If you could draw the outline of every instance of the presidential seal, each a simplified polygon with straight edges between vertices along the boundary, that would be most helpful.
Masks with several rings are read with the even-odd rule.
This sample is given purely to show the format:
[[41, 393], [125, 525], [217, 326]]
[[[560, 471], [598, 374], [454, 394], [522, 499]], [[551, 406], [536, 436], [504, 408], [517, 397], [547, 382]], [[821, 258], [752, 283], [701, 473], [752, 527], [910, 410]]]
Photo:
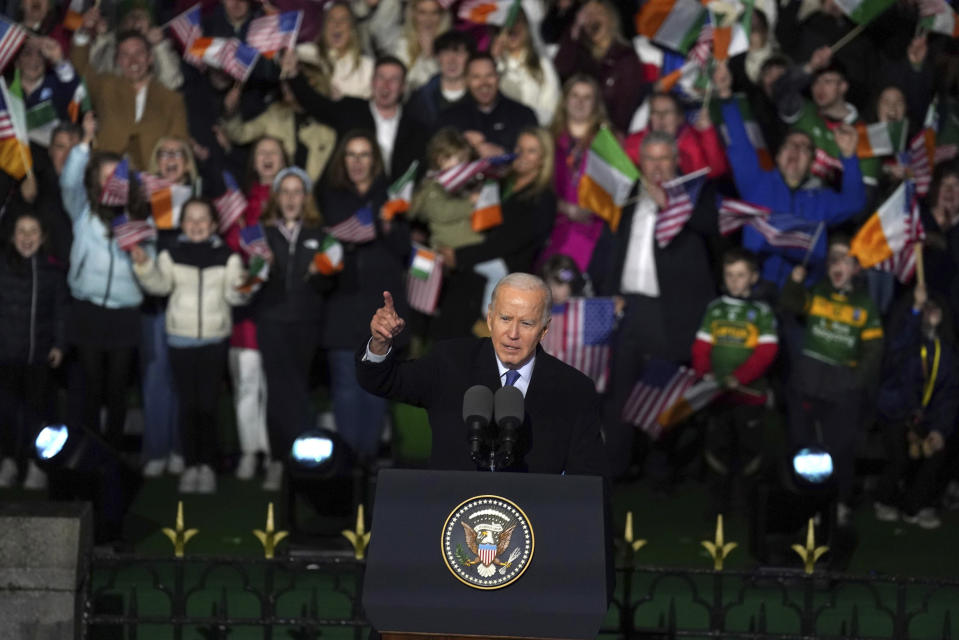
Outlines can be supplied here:
[[514, 582], [525, 572], [533, 555], [534, 539], [532, 527], [525, 513], [514, 503], [504, 498], [490, 495], [483, 495], [466, 500], [455, 508], [448, 517], [442, 531], [441, 545], [444, 561], [453, 575], [462, 582], [474, 588], [490, 590], [504, 587]]

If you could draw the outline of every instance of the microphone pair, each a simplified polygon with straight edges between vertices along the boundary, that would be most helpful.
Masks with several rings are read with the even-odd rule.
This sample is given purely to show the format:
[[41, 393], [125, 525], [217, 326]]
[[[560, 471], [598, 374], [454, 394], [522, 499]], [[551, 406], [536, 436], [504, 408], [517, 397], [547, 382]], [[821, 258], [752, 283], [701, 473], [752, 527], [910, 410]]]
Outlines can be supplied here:
[[522, 392], [514, 386], [503, 386], [494, 393], [488, 387], [481, 385], [474, 385], [468, 389], [464, 395], [463, 408], [463, 418], [467, 428], [467, 439], [472, 460], [478, 465], [489, 466], [490, 470], [507, 466], [513, 462], [520, 429], [525, 416], [524, 399]]

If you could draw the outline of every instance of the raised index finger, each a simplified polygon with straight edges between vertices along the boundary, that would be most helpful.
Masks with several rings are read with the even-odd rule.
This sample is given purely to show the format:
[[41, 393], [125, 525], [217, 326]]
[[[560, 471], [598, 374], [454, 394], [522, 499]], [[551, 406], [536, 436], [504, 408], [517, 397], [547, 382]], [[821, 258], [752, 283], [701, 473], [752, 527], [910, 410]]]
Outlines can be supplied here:
[[383, 291], [384, 303], [384, 308], [389, 312], [395, 315], [395, 310], [393, 298], [389, 291]]

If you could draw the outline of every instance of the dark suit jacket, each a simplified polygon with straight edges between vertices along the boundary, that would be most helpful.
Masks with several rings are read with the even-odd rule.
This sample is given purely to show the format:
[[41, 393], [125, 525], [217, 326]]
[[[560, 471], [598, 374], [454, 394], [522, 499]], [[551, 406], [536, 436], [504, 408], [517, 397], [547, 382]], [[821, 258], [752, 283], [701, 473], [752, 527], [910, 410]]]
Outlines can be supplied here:
[[[354, 130], [365, 130], [373, 133], [375, 138], [376, 128], [370, 101], [348, 96], [335, 101], [315, 91], [302, 74], [289, 80], [289, 85], [300, 106], [317, 120], [335, 129], [339, 140], [348, 132]], [[403, 174], [414, 160], [420, 160], [422, 164], [426, 146], [426, 129], [415, 116], [411, 109], [403, 108], [397, 129], [388, 177], [391, 182]]]
[[[491, 339], [469, 338], [437, 342], [429, 354], [417, 360], [398, 362], [392, 352], [383, 363], [363, 362], [366, 344], [357, 352], [357, 375], [360, 385], [371, 393], [427, 409], [432, 431], [431, 468], [448, 470], [477, 470], [470, 457], [462, 413], [463, 395], [470, 386], [482, 384], [495, 391], [501, 386]], [[526, 415], [518, 444], [522, 462], [506, 470], [539, 473], [556, 473], [606, 475], [607, 466], [605, 449], [600, 434], [600, 406], [593, 382], [576, 370], [547, 354], [538, 346], [534, 368], [525, 400]]]
[[[715, 190], [707, 183], [701, 191], [692, 215], [681, 232], [664, 249], [655, 244], [654, 256], [661, 297], [655, 300], [659, 306], [667, 341], [658, 356], [681, 362], [688, 359], [693, 341], [707, 305], [716, 295], [716, 288], [710, 263], [710, 256], [705, 237], [718, 235]], [[594, 252], [594, 264], [590, 267], [600, 295], [620, 295], [621, 280], [627, 254], [635, 208], [627, 205], [623, 210], [623, 216], [617, 231], [604, 237]], [[631, 323], [645, 324], [650, 319], [632, 314], [627, 307], [627, 313], [620, 325], [621, 330]]]

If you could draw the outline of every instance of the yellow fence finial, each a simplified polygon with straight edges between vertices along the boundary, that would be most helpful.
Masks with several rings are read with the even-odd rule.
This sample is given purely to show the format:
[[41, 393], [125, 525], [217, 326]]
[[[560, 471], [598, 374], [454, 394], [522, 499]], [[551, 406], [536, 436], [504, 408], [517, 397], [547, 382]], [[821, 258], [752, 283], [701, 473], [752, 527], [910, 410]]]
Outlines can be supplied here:
[[198, 533], [198, 529], [184, 529], [183, 505], [182, 501], [178, 501], [175, 529], [167, 528], [163, 528], [162, 532], [170, 539], [174, 546], [174, 551], [175, 557], [182, 558], [184, 555], [184, 549], [187, 542]]
[[626, 515], [626, 521], [624, 535], [624, 539], [628, 547], [634, 552], [638, 551], [641, 548], [646, 545], [647, 541], [644, 539], [634, 540], [633, 535], [633, 515], [632, 511], [628, 511]]
[[253, 534], [259, 539], [264, 548], [264, 557], [271, 560], [274, 556], [276, 545], [289, 535], [287, 531], [275, 531], [274, 526], [274, 506], [272, 500], [268, 505], [267, 517], [265, 530], [253, 530]]
[[342, 535], [348, 539], [352, 545], [354, 550], [354, 555], [357, 560], [362, 560], [365, 556], [365, 550], [369, 543], [371, 533], [365, 531], [364, 512], [364, 506], [360, 504], [357, 511], [356, 529], [352, 531], [350, 530], [343, 530]]
[[722, 514], [717, 514], [715, 541], [701, 541], [701, 543], [708, 551], [714, 562], [714, 570], [719, 571], [723, 568], [724, 561], [728, 556], [730, 552], [739, 545], [735, 542], [724, 542], [723, 519]]
[[800, 556], [804, 563], [804, 569], [806, 574], [811, 574], [814, 572], [815, 564], [821, 556], [829, 550], [829, 546], [815, 546], [814, 519], [810, 518], [808, 523], [806, 544], [805, 547], [798, 544], [794, 544], [790, 547]]

